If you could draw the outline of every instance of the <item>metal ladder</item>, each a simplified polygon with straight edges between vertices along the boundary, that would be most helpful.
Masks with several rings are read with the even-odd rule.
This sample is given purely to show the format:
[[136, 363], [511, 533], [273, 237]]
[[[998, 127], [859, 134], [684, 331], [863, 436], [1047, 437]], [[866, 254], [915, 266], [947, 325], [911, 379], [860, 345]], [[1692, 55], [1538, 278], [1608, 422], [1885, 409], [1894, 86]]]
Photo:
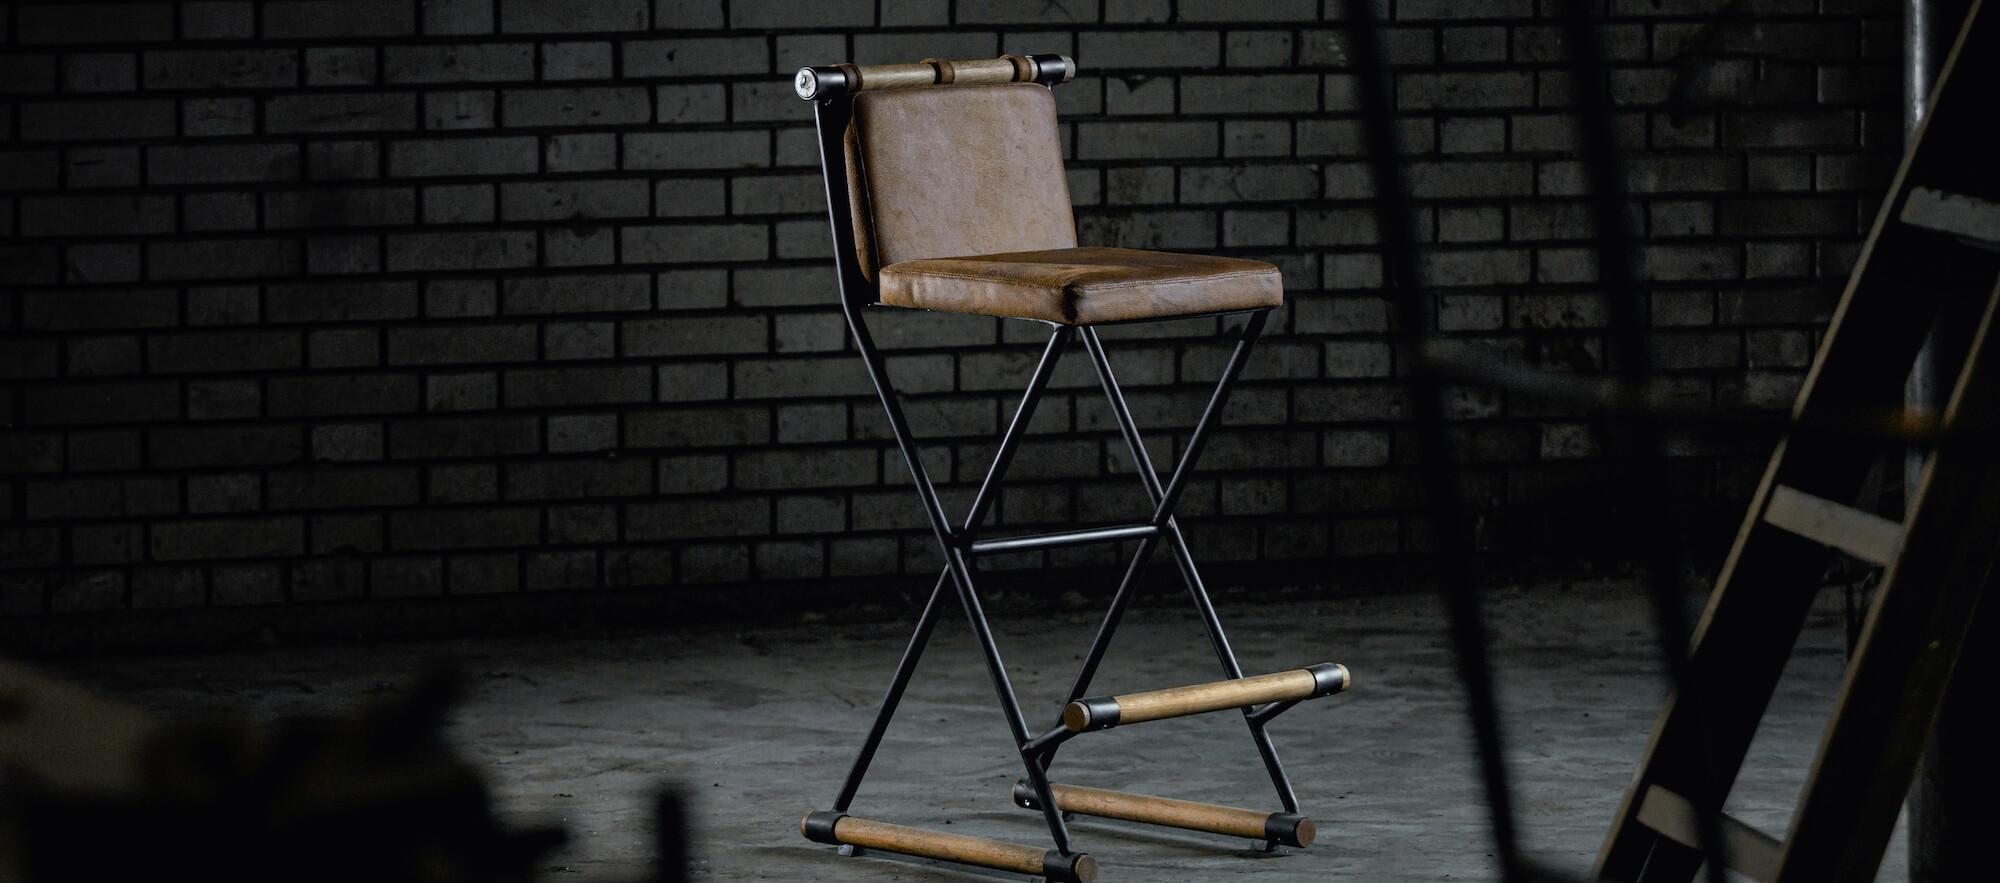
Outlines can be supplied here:
[[[1992, 89], [2000, 85], [2000, 10], [1987, 14], [1975, 3], [1939, 76], [1923, 126], [1911, 141], [1796, 402], [1790, 432], [1778, 443], [1696, 630], [1683, 683], [1668, 701], [1596, 863], [1597, 878], [1652, 883], [1691, 881], [1708, 858], [1755, 880], [1824, 883], [1873, 880], [2000, 549], [2000, 436], [1993, 431], [2000, 394], [2000, 352], [1988, 351], [2000, 297], [2000, 170], [1990, 141]], [[1720, 813], [1807, 616], [1829, 547], [1887, 569], [1870, 607], [1788, 833], [1771, 837]], [[1904, 380], [1926, 334], [1946, 308], [1963, 298], [1985, 299], [1966, 359], [1943, 415], [1913, 414], [1900, 408]], [[1932, 446], [1906, 520], [1899, 522], [1850, 506], [1888, 439], [1913, 439]]]

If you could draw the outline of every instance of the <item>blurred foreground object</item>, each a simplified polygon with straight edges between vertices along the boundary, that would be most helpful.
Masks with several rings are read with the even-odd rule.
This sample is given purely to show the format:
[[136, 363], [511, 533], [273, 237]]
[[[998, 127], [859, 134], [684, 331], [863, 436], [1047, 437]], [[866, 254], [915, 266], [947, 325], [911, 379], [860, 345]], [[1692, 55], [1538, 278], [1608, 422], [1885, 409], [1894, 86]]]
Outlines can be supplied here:
[[460, 693], [455, 677], [424, 677], [404, 696], [364, 704], [346, 716], [289, 718], [267, 723], [238, 720], [167, 722], [8, 663], [0, 663], [0, 880], [40, 883], [158, 878], [221, 881], [523, 881], [533, 879], [537, 861], [565, 840], [560, 828], [509, 831], [497, 823], [481, 775], [451, 752], [441, 735], [444, 713]]

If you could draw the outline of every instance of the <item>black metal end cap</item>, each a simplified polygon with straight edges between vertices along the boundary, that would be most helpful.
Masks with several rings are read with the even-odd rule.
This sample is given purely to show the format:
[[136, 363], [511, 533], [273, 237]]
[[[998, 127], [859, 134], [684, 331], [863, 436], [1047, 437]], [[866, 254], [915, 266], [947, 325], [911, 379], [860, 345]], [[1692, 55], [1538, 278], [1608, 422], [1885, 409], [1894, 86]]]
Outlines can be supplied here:
[[1064, 726], [1072, 732], [1080, 733], [1106, 729], [1116, 726], [1120, 719], [1120, 709], [1114, 697], [1094, 697], [1075, 701], [1066, 706], [1063, 715]]
[[1336, 663], [1322, 663], [1309, 666], [1305, 669], [1312, 674], [1316, 682], [1314, 697], [1321, 697], [1343, 692], [1351, 687], [1351, 676], [1349, 670], [1343, 665]]
[[1076, 72], [1076, 63], [1066, 55], [1054, 54], [1037, 54], [1027, 56], [1036, 66], [1037, 71], [1036, 82], [1051, 86], [1072, 81]]
[[846, 813], [827, 811], [814, 811], [805, 816], [801, 823], [801, 832], [807, 839], [821, 843], [838, 845], [840, 841], [835, 837], [835, 828], [838, 822], [846, 817]]
[[1097, 875], [1097, 866], [1095, 860], [1086, 853], [1076, 853], [1065, 856], [1054, 850], [1047, 850], [1043, 860], [1043, 876], [1052, 883], [1094, 883]]
[[1032, 785], [1026, 779], [1020, 779], [1014, 784], [1012, 792], [1013, 801], [1016, 805], [1026, 809], [1035, 810], [1041, 810], [1041, 805]]
[[804, 100], [816, 100], [847, 91], [849, 85], [846, 72], [836, 67], [801, 67], [795, 75], [794, 90], [798, 97]]
[[1270, 815], [1265, 822], [1265, 833], [1268, 840], [1288, 846], [1303, 848], [1309, 846], [1316, 837], [1316, 829], [1314, 823], [1306, 816], [1294, 813], [1277, 812]]

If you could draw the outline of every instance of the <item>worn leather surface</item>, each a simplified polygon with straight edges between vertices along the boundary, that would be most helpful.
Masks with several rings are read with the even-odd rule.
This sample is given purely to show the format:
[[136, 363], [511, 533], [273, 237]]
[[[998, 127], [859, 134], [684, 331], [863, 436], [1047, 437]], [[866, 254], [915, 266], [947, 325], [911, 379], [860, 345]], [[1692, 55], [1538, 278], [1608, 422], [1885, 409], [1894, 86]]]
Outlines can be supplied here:
[[876, 268], [903, 261], [951, 256], [1068, 248], [1076, 245], [1075, 227], [1062, 158], [1053, 96], [1047, 87], [1026, 83], [969, 86], [958, 85], [859, 93], [855, 98], [848, 185], [858, 219], [856, 241], [863, 273], [872, 277]]
[[879, 276], [881, 302], [891, 305], [957, 313], [1032, 319], [1075, 325], [1193, 315], [1282, 305], [1283, 287], [1279, 268], [1267, 263], [1237, 258], [1098, 247], [1082, 247], [957, 257], [907, 260], [882, 266]]

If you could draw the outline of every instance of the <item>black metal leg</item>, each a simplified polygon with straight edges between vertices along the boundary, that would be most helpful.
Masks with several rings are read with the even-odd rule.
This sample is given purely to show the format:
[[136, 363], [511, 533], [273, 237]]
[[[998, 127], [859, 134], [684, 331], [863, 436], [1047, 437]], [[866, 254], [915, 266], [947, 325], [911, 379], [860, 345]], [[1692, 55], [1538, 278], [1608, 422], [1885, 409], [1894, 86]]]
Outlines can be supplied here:
[[[976, 590], [973, 563], [975, 553], [1123, 536], [1142, 538], [1072, 689], [1071, 701], [1087, 689], [1136, 587], [1138, 574], [1163, 538], [1171, 550], [1225, 672], [1234, 679], [1243, 675], [1172, 512], [1266, 320], [1269, 310], [1252, 313], [1218, 384], [1164, 487], [1148, 455], [1094, 329], [1080, 328], [1154, 510], [1148, 522], [1130, 527], [973, 543], [1005, 471], [1010, 464], [1063, 347], [1080, 329], [1059, 327], [1053, 332], [960, 529], [952, 529], [886, 372], [884, 361], [859, 313], [850, 308], [846, 319], [946, 562], [836, 802], [834, 813], [843, 813], [854, 798], [937, 623], [947, 581], [957, 595], [981, 650], [1001, 708], [1026, 770], [1027, 785], [1044, 816], [1058, 854], [1072, 855], [1066, 826], [1046, 772], [1056, 750], [1072, 733], [1061, 727], [1035, 738], [1028, 732], [1015, 691]], [[1271, 717], [1253, 715], [1245, 717], [1287, 812], [1297, 812], [1297, 801], [1262, 725]]]
[[[939, 576], [920, 617], [916, 628], [880, 705], [876, 718], [853, 764], [833, 808], [837, 813], [848, 809], [868, 769], [934, 628], [940, 599], [951, 575], [948, 567]], [[1071, 332], [1068, 327], [1058, 327], [1047, 344], [1027, 387], [1002, 438], [1001, 443], [963, 523], [965, 531], [976, 530], [989, 510], [997, 484], [1009, 465]]]
[[936, 624], [940, 602], [947, 577], [941, 576], [931, 593], [879, 707], [877, 715], [833, 806], [833, 812], [846, 812], [853, 800], [892, 719]]
[[[1165, 487], [1161, 486], [1157, 472], [1145, 448], [1104, 349], [1094, 329], [1083, 328], [1082, 337], [1147, 494], [1155, 506], [1153, 521], [1164, 528], [1164, 535], [1225, 673], [1233, 679], [1244, 676], [1173, 512], [1206, 442], [1210, 428], [1218, 421], [1229, 394], [1267, 320], [1269, 311], [1260, 311], [1249, 317], [1239, 342]], [[1154, 549], [1150, 537], [1138, 548], [1084, 661], [1065, 703], [1081, 698], [1091, 682], [1132, 595], [1137, 574]], [[1251, 716], [1246, 708], [1246, 723], [1286, 812], [1299, 812], [1298, 799], [1264, 726], [1266, 720]], [[1045, 769], [1054, 756], [1052, 750], [1041, 757]]]
[[[1030, 780], [1044, 804], [1044, 814], [1058, 853], [1070, 854], [1067, 831], [1041, 768], [1025, 750], [1030, 740], [1015, 691], [975, 590], [966, 547], [990, 504], [991, 493], [1014, 452], [1071, 330], [1061, 326], [1054, 331], [978, 494], [963, 530], [953, 530], [922, 460], [906, 418], [895, 395], [881, 355], [859, 313], [850, 308], [845, 311], [849, 328], [880, 400], [946, 562], [946, 577], [952, 582], [983, 653], [987, 669]], [[878, 714], [877, 728], [885, 728], [901, 691], [892, 684], [892, 693]], [[864, 768], [875, 746], [869, 744], [856, 766]], [[871, 733], [870, 743], [879, 743], [879, 734]], [[913, 667], [915, 659], [905, 659]]]

